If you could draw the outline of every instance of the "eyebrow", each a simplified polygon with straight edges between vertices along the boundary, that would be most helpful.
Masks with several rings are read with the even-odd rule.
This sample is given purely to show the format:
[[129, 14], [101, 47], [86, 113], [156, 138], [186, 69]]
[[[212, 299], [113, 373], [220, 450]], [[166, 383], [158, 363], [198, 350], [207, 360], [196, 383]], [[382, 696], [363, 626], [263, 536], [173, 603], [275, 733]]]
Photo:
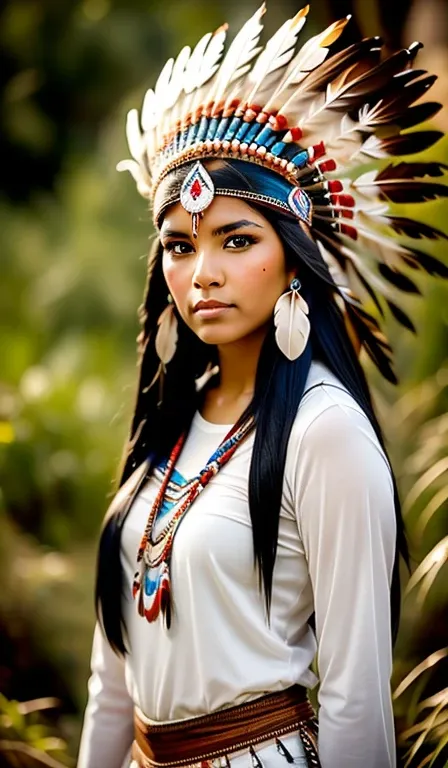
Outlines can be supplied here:
[[[212, 236], [219, 236], [241, 228], [254, 226], [259, 228], [263, 228], [261, 225], [249, 220], [243, 219], [222, 226], [214, 229], [212, 232]], [[162, 238], [175, 237], [189, 238], [190, 234], [184, 232], [167, 229], [161, 232]]]

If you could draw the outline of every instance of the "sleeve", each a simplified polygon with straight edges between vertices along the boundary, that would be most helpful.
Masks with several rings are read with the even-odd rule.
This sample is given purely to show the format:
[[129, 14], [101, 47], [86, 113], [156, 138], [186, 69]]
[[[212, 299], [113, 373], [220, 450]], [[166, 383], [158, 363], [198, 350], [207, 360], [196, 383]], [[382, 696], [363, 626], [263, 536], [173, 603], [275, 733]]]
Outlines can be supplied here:
[[100, 628], [97, 623], [94, 635], [91, 663], [92, 672], [88, 685], [88, 699], [83, 726], [77, 768], [121, 768], [133, 741], [133, 702], [126, 688], [124, 662], [111, 649]]
[[392, 668], [392, 650], [390, 608], [390, 587], [396, 540], [396, 526], [392, 480], [389, 465], [369, 421], [361, 411], [336, 403], [320, 413], [308, 427], [296, 455], [294, 501], [314, 596], [319, 678], [319, 754], [323, 768], [394, 768], [396, 757], [390, 679]]

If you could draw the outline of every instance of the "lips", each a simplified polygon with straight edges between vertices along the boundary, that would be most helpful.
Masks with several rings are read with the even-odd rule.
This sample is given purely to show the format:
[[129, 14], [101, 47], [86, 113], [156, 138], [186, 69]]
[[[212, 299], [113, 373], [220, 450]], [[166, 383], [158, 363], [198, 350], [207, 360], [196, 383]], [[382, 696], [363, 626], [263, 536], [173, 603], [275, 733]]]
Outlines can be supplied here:
[[234, 305], [221, 302], [214, 300], [201, 300], [194, 305], [194, 313], [201, 309], [211, 309], [226, 308]]

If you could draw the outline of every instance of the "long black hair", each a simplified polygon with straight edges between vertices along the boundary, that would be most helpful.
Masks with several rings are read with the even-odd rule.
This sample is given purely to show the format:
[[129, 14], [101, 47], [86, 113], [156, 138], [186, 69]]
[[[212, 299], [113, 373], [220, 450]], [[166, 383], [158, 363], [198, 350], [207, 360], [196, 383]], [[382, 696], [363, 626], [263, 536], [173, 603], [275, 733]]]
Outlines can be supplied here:
[[[335, 284], [315, 242], [301, 228], [293, 216], [250, 202], [274, 227], [283, 244], [287, 269], [296, 267], [302, 284], [301, 292], [308, 303], [311, 333], [305, 352], [295, 361], [288, 361], [276, 346], [273, 322], [264, 340], [258, 363], [253, 398], [240, 420], [251, 414], [255, 417], [256, 428], [249, 477], [249, 506], [253, 532], [254, 560], [259, 572], [260, 586], [264, 591], [268, 613], [270, 607], [286, 455], [290, 434], [304, 390], [312, 359], [322, 361], [335, 375], [366, 414], [387, 456], [380, 426], [376, 417], [365, 375], [347, 330], [343, 315], [334, 299]], [[120, 553], [121, 530], [133, 498], [152, 467], [169, 454], [180, 434], [189, 428], [201, 400], [194, 382], [217, 358], [216, 348], [204, 343], [179, 319], [179, 338], [176, 352], [163, 380], [163, 398], [161, 402], [158, 384], [149, 386], [157, 372], [159, 362], [155, 350], [155, 335], [158, 318], [167, 304], [168, 289], [162, 272], [162, 250], [160, 242], [156, 237], [149, 257], [147, 286], [140, 316], [142, 328], [139, 338], [140, 372], [136, 403], [118, 492], [110, 507], [104, 523], [99, 545], [96, 590], [97, 612], [109, 642], [117, 653], [126, 654], [126, 632], [122, 612], [123, 580]], [[408, 562], [408, 552], [396, 482], [393, 476], [394, 497], [397, 528], [397, 543], [391, 586], [392, 635], [395, 640], [399, 621], [400, 605], [399, 554]], [[223, 162], [209, 172], [218, 188], [253, 190], [250, 179], [230, 162]], [[185, 165], [166, 177], [164, 193], [171, 200], [190, 169]]]

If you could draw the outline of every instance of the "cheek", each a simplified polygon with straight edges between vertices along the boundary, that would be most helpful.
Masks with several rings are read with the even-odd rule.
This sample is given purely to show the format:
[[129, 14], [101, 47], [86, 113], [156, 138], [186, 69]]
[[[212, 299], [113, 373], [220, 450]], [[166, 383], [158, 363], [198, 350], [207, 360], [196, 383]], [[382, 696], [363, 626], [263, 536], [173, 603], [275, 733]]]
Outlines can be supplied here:
[[185, 270], [180, 269], [178, 265], [173, 264], [168, 257], [164, 258], [162, 264], [163, 272], [168, 289], [170, 293], [176, 301], [176, 304], [181, 304], [188, 286], [188, 277], [185, 273]]
[[249, 261], [243, 268], [243, 283], [250, 289], [248, 293], [254, 303], [258, 302], [262, 300], [264, 304], [274, 302], [286, 287], [288, 278], [285, 269], [283, 250], [278, 249], [278, 245], [263, 244], [257, 252], [255, 259]]

